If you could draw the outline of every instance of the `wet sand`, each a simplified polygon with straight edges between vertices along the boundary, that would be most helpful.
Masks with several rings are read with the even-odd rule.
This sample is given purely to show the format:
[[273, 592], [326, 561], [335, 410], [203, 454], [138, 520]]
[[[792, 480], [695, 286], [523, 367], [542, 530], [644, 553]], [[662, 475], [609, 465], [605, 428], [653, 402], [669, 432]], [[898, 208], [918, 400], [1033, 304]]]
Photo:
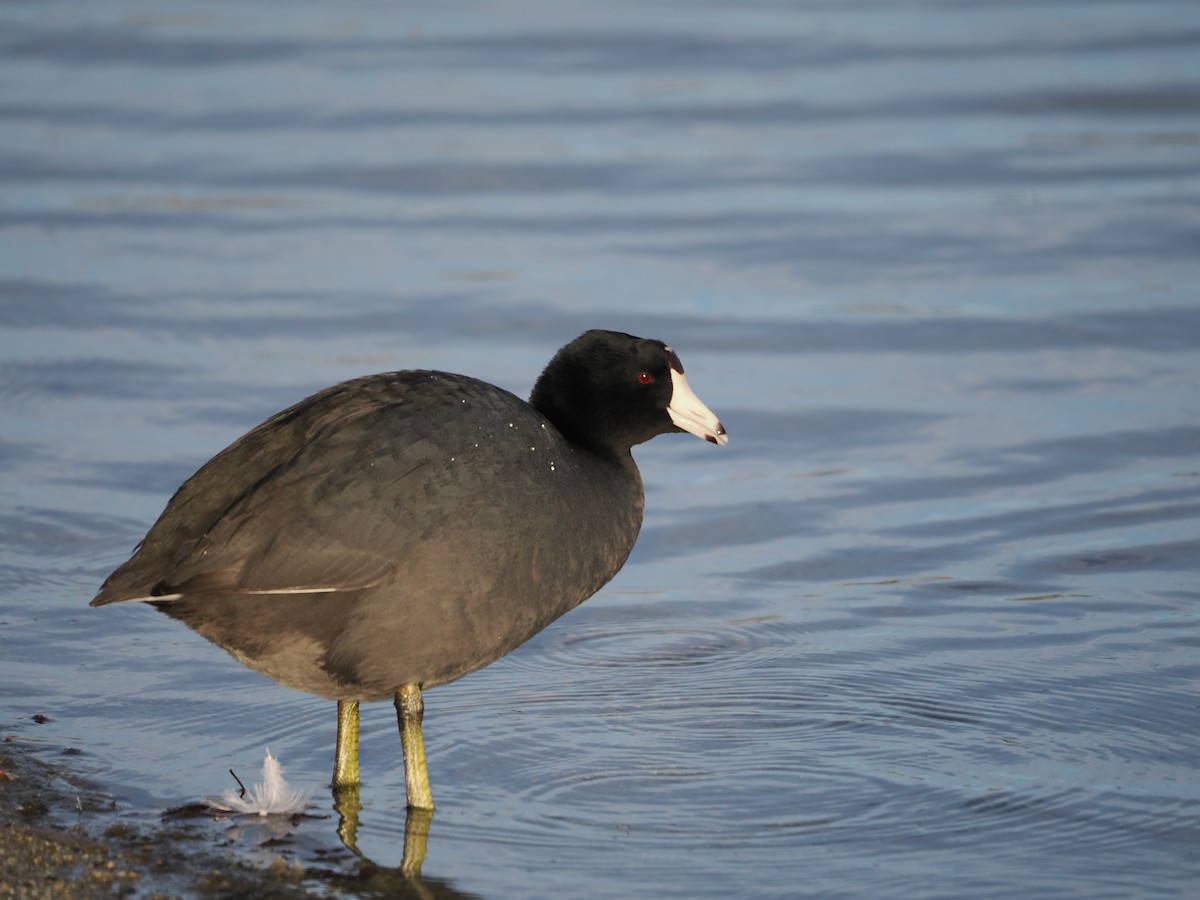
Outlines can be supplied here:
[[219, 898], [274, 900], [320, 896], [382, 896], [426, 900], [471, 898], [447, 883], [408, 874], [360, 858], [327, 866], [302, 864], [292, 855], [274, 852], [264, 844], [254, 848], [253, 861], [236, 850], [237, 841], [227, 830], [230, 818], [210, 816], [200, 804], [164, 812], [160, 820], [148, 822], [72, 770], [70, 759], [81, 751], [30, 738], [18, 732], [0, 737], [0, 900], [46, 898]]
[[220, 852], [195, 825], [165, 823], [155, 826], [130, 823], [115, 800], [73, 774], [64, 751], [8, 735], [0, 746], [0, 898], [190, 897], [195, 896], [286, 898], [310, 896], [300, 883], [307, 873], [279, 857], [262, 870]]

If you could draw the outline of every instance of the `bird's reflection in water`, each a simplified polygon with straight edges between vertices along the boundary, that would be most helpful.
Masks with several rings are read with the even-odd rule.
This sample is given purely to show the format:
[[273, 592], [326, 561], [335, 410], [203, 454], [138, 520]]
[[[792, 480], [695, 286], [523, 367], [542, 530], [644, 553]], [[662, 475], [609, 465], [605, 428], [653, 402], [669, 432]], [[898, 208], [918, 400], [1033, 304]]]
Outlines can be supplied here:
[[[294, 863], [304, 881], [316, 881], [333, 886], [353, 897], [428, 898], [472, 898], [476, 896], [456, 889], [448, 882], [423, 877], [422, 872], [434, 810], [407, 807], [402, 859], [398, 868], [378, 865], [364, 854], [357, 845], [362, 806], [358, 785], [332, 789], [333, 808], [338, 817], [336, 832], [342, 844], [353, 855], [353, 861], [325, 851], [317, 850], [315, 855], [325, 861], [305, 865]], [[329, 818], [318, 813], [300, 813], [293, 815], [234, 815], [224, 837], [228, 844], [266, 848], [294, 844], [300, 836], [302, 821]], [[214, 816], [213, 808], [205, 804], [191, 804], [166, 812], [169, 818], [209, 818]], [[224, 812], [216, 816], [216, 821], [228, 821]]]
[[[360, 858], [364, 858], [357, 846], [357, 834], [359, 823], [359, 814], [362, 808], [359, 795], [359, 786], [355, 784], [342, 787], [333, 787], [333, 807], [338, 816], [339, 822], [337, 828], [337, 835], [347, 849]], [[419, 874], [420, 863], [423, 859], [417, 863], [417, 873]], [[406, 829], [406, 845], [407, 843], [407, 827]]]
[[[408, 807], [406, 811], [405, 833], [402, 863], [397, 871], [409, 877], [420, 878], [421, 870], [427, 851], [427, 842], [433, 816], [433, 810]], [[337, 833], [345, 847], [361, 860], [369, 862], [357, 846], [357, 836], [362, 805], [360, 801], [358, 785], [333, 788], [333, 807], [339, 818]]]
[[407, 807], [402, 861], [399, 867], [387, 867], [376, 865], [357, 847], [361, 807], [358, 785], [333, 789], [333, 806], [339, 818], [337, 834], [344, 845], [360, 862], [347, 871], [327, 871], [320, 873], [321, 880], [358, 896], [433, 899], [471, 898], [475, 896], [457, 890], [446, 881], [422, 878], [421, 870], [427, 853], [427, 844], [434, 810]]

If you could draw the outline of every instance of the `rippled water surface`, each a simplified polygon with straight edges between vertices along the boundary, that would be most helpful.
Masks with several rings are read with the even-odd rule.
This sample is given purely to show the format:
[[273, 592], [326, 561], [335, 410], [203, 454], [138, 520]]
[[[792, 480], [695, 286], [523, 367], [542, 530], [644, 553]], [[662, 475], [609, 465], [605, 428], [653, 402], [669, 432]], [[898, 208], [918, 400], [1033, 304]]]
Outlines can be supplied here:
[[[0, 681], [5, 732], [81, 751], [71, 765], [105, 785], [128, 815], [145, 820], [226, 789], [228, 767], [250, 776], [268, 745], [328, 815], [333, 704], [278, 688], [151, 608], [86, 608], [101, 579], [128, 554], [180, 481], [242, 431], [314, 389], [369, 371], [428, 366], [472, 373], [524, 395], [555, 348], [587, 327], [610, 327], [668, 339], [733, 438], [725, 449], [670, 435], [638, 449], [647, 491], [647, 525], [627, 567], [601, 594], [492, 667], [427, 694], [426, 736], [437, 803], [423, 872], [429, 888], [484, 897], [1193, 896], [1200, 871], [1200, 415], [1200, 7], [1190, 2], [982, 2], [734, 4], [357, 5], [9, 3], [0, 8]], [[383, 867], [400, 865], [405, 798], [393, 709], [381, 703], [364, 708], [361, 851]], [[237, 834], [230, 853], [281, 853], [336, 872], [352, 870], [330, 817]]]

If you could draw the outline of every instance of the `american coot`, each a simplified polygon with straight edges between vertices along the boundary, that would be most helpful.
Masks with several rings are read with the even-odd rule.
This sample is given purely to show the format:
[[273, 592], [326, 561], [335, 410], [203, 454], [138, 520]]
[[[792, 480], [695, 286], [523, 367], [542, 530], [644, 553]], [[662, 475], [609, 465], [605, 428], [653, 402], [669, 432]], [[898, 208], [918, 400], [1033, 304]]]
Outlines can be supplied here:
[[394, 698], [400, 725], [410, 808], [432, 809], [421, 734], [422, 689], [450, 682], [505, 655], [590, 596], [615, 575], [629, 555], [643, 520], [643, 488], [630, 448], [661, 433], [687, 431], [715, 444], [727, 443], [726, 430], [689, 387], [677, 355], [661, 341], [591, 330], [562, 348], [545, 368], [527, 403], [502, 389], [469, 377], [434, 371], [399, 371], [368, 376], [333, 386], [272, 417], [222, 451], [181, 486], [131, 558], [108, 578], [90, 605], [144, 600], [189, 626], [248, 666], [284, 685], [340, 701], [334, 787], [357, 785], [358, 702]]

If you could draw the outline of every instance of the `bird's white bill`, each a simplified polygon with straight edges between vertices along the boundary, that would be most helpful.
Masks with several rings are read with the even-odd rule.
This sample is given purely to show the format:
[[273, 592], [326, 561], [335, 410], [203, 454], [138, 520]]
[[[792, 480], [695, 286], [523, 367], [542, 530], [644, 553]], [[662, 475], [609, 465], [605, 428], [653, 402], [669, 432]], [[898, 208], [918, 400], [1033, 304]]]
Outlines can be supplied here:
[[671, 371], [672, 383], [672, 398], [667, 411], [674, 424], [684, 430], [714, 444], [723, 445], [728, 443], [728, 437], [721, 423], [708, 407], [697, 397], [688, 384], [684, 374], [672, 367]]

